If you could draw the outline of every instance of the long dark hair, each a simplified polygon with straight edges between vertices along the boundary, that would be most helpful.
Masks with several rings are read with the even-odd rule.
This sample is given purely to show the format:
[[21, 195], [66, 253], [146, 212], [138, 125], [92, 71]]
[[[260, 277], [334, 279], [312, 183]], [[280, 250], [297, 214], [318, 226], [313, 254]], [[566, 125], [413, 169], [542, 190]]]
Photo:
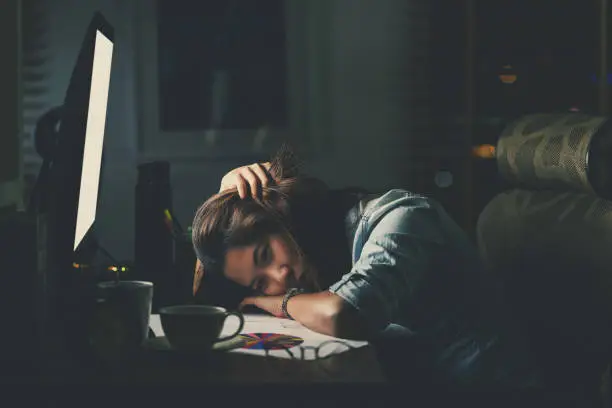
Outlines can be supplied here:
[[350, 252], [348, 242], [344, 232], [342, 215], [354, 200], [339, 199], [321, 180], [303, 175], [299, 171], [299, 162], [292, 149], [285, 144], [271, 160], [270, 176], [276, 181], [264, 190], [262, 196], [241, 199], [235, 188], [212, 196], [197, 210], [192, 226], [192, 239], [195, 251], [200, 264], [195, 274], [193, 292], [197, 301], [224, 305], [230, 307], [248, 294], [248, 290], [230, 282], [223, 275], [225, 255], [230, 248], [252, 245], [260, 242], [275, 233], [284, 237], [306, 268], [304, 275], [310, 278], [314, 289], [321, 289], [330, 284], [350, 267]]

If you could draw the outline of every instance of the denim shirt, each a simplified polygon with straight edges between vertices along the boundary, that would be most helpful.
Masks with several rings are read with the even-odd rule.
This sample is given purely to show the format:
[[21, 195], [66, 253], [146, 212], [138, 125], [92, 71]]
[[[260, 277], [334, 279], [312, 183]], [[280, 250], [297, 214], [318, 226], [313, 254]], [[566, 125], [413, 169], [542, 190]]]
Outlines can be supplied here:
[[402, 190], [392, 190], [382, 195], [361, 201], [347, 216], [347, 235], [352, 244], [352, 269], [328, 289], [355, 307], [377, 336], [372, 342], [377, 348], [395, 347], [390, 352], [380, 353], [382, 366], [403, 365], [407, 370], [416, 369], [428, 371], [420, 373], [452, 385], [489, 385], [495, 387], [522, 387], [535, 385], [535, 373], [529, 363], [526, 347], [498, 312], [496, 288], [487, 278], [475, 248], [461, 229], [434, 200]]

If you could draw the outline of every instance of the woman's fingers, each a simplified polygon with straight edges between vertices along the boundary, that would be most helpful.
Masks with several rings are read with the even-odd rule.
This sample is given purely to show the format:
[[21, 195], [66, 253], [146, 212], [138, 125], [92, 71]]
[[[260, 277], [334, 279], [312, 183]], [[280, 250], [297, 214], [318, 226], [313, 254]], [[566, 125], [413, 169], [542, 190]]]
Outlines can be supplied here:
[[249, 186], [251, 196], [254, 197], [258, 196], [258, 191], [262, 183], [257, 175], [254, 170], [252, 166], [250, 166], [245, 168], [243, 172], [241, 173], [244, 179], [245, 179]]
[[264, 163], [255, 163], [248, 166], [243, 166], [233, 170], [226, 174], [222, 179], [220, 191], [224, 191], [235, 187], [238, 191], [239, 196], [243, 199], [250, 195], [254, 197], [259, 195], [259, 192], [266, 188], [274, 181], [269, 172], [272, 163], [266, 162]]
[[272, 178], [269, 172], [270, 163], [257, 163], [253, 165], [252, 164], [251, 169], [258, 178], [262, 189], [267, 188], [271, 184]]
[[252, 297], [248, 297], [244, 299], [243, 299], [238, 308], [240, 310], [243, 308], [248, 305], [252, 305], [256, 304], [254, 302], [255, 299]]
[[247, 182], [241, 174], [237, 174], [235, 180], [235, 186], [241, 199], [243, 199], [247, 197], [248, 193], [248, 184]]

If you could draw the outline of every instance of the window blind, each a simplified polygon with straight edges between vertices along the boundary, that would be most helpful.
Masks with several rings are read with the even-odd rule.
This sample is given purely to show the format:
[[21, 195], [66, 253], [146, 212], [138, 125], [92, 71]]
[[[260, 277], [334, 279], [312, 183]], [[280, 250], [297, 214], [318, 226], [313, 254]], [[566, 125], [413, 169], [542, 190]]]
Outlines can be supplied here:
[[43, 0], [23, 0], [22, 7], [22, 112], [23, 121], [22, 138], [22, 154], [24, 177], [26, 189], [30, 188], [38, 173], [42, 160], [35, 150], [34, 141], [34, 133], [37, 120], [51, 107], [49, 95], [51, 83], [51, 63], [50, 12], [50, 2]]
[[18, 19], [19, 13], [19, 0], [5, 0], [0, 18], [0, 51], [5, 59], [0, 77], [0, 105], [2, 105], [2, 120], [0, 120], [0, 211], [20, 205], [21, 185], [19, 135], [20, 130], [19, 105], [19, 62], [20, 54], [19, 23]]

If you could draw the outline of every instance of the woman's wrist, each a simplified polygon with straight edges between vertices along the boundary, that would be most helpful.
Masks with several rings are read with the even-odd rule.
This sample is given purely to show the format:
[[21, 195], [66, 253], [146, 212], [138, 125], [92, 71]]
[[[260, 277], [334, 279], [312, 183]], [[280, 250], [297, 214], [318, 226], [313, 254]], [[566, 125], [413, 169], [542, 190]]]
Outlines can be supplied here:
[[298, 288], [293, 288], [288, 290], [286, 294], [284, 296], [281, 305], [281, 312], [283, 316], [285, 318], [293, 320], [293, 318], [289, 313], [287, 310], [287, 305], [290, 299], [297, 295], [303, 293], [303, 290], [297, 289]]
[[260, 296], [253, 298], [253, 302], [248, 302], [254, 305], [254, 306], [267, 312], [277, 317], [284, 317], [282, 309], [282, 303], [285, 296]]

